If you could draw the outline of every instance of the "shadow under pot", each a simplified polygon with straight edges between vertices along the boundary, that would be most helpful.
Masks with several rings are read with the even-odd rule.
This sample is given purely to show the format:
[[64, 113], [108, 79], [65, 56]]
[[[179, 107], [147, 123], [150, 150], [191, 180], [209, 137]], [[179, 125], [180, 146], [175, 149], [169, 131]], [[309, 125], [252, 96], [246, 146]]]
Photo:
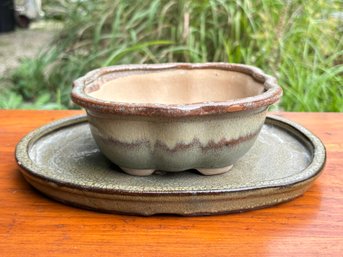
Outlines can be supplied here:
[[104, 155], [128, 174], [142, 176], [150, 175], [156, 170], [175, 172], [194, 169], [205, 175], [220, 174], [229, 171], [236, 161], [244, 155], [253, 145], [264, 123], [268, 107], [281, 98], [282, 91], [274, 78], [263, 73], [260, 69], [246, 65], [223, 63], [190, 64], [186, 63], [173, 63], [169, 64], [133, 65], [112, 66], [93, 70], [75, 81], [72, 93], [72, 101], [86, 109], [92, 134], [97, 144]]

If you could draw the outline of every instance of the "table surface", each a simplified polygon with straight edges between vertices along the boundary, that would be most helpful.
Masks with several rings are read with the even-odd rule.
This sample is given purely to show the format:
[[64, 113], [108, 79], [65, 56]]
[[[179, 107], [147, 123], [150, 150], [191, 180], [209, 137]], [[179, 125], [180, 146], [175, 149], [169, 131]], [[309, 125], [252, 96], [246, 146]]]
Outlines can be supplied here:
[[297, 122], [309, 129], [323, 141], [327, 149], [327, 162], [324, 171], [305, 195], [290, 202], [269, 208], [241, 213], [215, 216], [195, 217], [162, 216], [142, 217], [98, 213], [66, 206], [48, 198], [32, 188], [23, 178], [16, 165], [14, 157], [14, 149], [19, 139], [31, 130], [48, 122], [64, 117], [82, 113], [79, 111], [10, 111], [0, 110], [0, 197], [1, 201], [0, 216], [0, 256], [151, 256], [301, 256], [343, 256], [343, 114], [335, 113], [291, 113], [281, 112], [275, 114]]

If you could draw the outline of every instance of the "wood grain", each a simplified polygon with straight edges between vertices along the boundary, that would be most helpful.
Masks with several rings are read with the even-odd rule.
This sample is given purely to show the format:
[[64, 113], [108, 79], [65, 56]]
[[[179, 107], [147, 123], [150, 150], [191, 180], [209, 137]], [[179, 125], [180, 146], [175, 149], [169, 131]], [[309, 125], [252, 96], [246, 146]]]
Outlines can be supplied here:
[[324, 172], [305, 195], [293, 201], [270, 208], [237, 214], [203, 217], [187, 217], [165, 216], [141, 217], [105, 214], [73, 208], [56, 202], [45, 197], [28, 185], [20, 174], [14, 160], [14, 148], [19, 139], [34, 128], [56, 119], [81, 113], [79, 111], [0, 111], [0, 197], [1, 201], [0, 216], [0, 256], [343, 256], [343, 172], [342, 168], [343, 150], [343, 114], [327, 113], [276, 113], [279, 115], [300, 123], [320, 137], [327, 148], [328, 158]]

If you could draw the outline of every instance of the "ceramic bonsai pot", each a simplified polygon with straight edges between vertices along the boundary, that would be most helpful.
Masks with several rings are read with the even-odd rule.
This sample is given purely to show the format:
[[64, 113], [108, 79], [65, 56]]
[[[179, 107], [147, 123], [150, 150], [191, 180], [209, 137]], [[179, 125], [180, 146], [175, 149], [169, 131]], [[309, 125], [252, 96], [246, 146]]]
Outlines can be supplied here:
[[92, 135], [103, 154], [124, 171], [132, 175], [147, 176], [158, 170], [173, 172], [194, 169], [205, 175], [212, 175], [226, 172], [252, 147], [264, 123], [268, 107], [280, 99], [282, 91], [274, 78], [265, 74], [258, 68], [239, 64], [217, 63], [192, 64], [184, 63], [173, 63], [171, 64], [127, 65], [107, 67], [94, 70], [75, 81], [72, 93], [72, 101], [86, 109]]

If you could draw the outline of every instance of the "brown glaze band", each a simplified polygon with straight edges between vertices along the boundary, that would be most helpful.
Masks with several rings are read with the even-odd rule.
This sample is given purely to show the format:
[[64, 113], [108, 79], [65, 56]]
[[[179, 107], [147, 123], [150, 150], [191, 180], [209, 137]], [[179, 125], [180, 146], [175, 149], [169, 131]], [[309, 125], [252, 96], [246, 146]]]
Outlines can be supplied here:
[[[97, 69], [90, 72], [84, 76], [74, 81], [73, 88], [71, 96], [73, 101], [77, 104], [91, 111], [101, 113], [109, 113], [121, 115], [156, 116], [173, 117], [200, 116], [214, 114], [228, 113], [256, 109], [262, 107], [266, 107], [278, 101], [282, 94], [282, 89], [277, 83], [275, 78], [266, 74], [258, 68], [251, 66], [239, 64], [221, 63], [205, 63], [201, 64], [179, 63], [171, 63], [169, 64], [155, 64], [127, 65], [113, 66]], [[260, 95], [233, 100], [213, 102], [208, 102], [189, 104], [144, 104], [132, 103], [110, 102], [95, 98], [90, 96], [86, 93], [86, 89], [94, 89], [99, 87], [98, 81], [104, 76], [117, 72], [154, 71], [162, 71], [172, 69], [216, 69], [239, 72], [249, 75], [258, 82], [263, 83], [264, 87], [264, 92]]]
[[[187, 143], [177, 143], [176, 146], [171, 149], [165, 144], [159, 140], [154, 144], [154, 148], [168, 152], [172, 153], [184, 150], [191, 148], [201, 148], [202, 152], [206, 152], [212, 150], [219, 149], [225, 147], [231, 147], [236, 145], [242, 142], [251, 140], [257, 137], [262, 127], [262, 125], [258, 130], [248, 135], [237, 138], [238, 139], [227, 140], [224, 138], [217, 143], [212, 140], [208, 142], [208, 144], [204, 146], [201, 143], [197, 138], [193, 139], [190, 143], [186, 144]], [[134, 149], [132, 148], [144, 146], [149, 147], [151, 146], [148, 140], [143, 140], [137, 141], [133, 143], [125, 143], [119, 140], [111, 138], [104, 138], [98, 135], [99, 138], [105, 143], [109, 142], [112, 144], [129, 149]]]

